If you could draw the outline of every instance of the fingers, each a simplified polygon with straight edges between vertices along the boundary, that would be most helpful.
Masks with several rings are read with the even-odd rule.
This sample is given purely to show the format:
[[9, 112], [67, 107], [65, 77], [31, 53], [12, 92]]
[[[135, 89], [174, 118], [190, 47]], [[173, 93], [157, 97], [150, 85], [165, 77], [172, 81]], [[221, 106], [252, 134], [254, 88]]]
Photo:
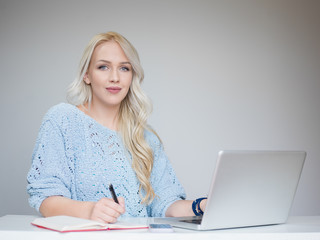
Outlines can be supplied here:
[[115, 203], [112, 199], [104, 198], [100, 199], [99, 201], [94, 204], [91, 215], [91, 219], [94, 220], [102, 222], [112, 223], [116, 222], [118, 217], [125, 212], [124, 201], [124, 199], [119, 197], [119, 204]]
[[124, 211], [125, 211], [125, 201], [123, 197], [118, 197], [119, 205], [122, 206]]

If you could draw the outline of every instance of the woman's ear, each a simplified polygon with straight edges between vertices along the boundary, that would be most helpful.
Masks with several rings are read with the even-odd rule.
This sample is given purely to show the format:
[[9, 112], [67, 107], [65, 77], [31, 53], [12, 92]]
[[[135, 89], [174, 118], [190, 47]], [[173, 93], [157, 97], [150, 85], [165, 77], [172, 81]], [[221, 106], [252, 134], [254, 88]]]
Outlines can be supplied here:
[[91, 83], [89, 77], [88, 78], [88, 73], [85, 73], [84, 78], [83, 76], [83, 81], [87, 84], [89, 85]]

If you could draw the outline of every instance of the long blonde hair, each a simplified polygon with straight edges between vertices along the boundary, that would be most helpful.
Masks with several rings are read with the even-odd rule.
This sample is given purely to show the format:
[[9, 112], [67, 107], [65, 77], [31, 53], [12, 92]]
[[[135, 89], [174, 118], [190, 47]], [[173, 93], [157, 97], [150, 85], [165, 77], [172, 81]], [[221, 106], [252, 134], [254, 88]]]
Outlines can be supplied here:
[[[101, 43], [109, 41], [115, 41], [120, 45], [132, 66], [133, 72], [132, 82], [127, 95], [120, 105], [118, 129], [121, 135], [125, 146], [130, 153], [132, 158], [132, 167], [140, 183], [140, 195], [142, 199], [142, 202], [147, 204], [152, 202], [155, 196], [155, 194], [150, 182], [150, 177], [153, 166], [153, 152], [144, 137], [144, 132], [146, 129], [156, 134], [147, 124], [147, 120], [152, 110], [152, 106], [150, 101], [141, 88], [141, 84], [144, 78], [144, 74], [137, 51], [129, 41], [121, 35], [115, 32], [108, 32], [95, 35], [86, 47], [81, 60], [77, 76], [70, 86], [68, 91], [67, 98], [68, 102], [74, 105], [82, 105], [86, 103], [90, 106], [92, 95], [91, 85], [86, 84], [83, 79], [88, 69], [94, 49]], [[142, 195], [142, 189], [144, 190], [145, 196]]]

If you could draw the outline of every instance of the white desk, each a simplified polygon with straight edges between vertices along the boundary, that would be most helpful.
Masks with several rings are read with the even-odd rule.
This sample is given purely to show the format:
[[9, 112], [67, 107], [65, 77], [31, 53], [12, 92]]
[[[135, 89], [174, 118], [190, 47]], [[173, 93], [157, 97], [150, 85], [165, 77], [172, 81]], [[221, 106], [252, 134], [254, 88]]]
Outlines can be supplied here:
[[[60, 233], [48, 230], [41, 229], [33, 226], [29, 223], [37, 216], [21, 215], [7, 215], [0, 218], [0, 239], [3, 240], [16, 239], [29, 240], [35, 240], [39, 239], [43, 240], [60, 239], [75, 239], [80, 240], [84, 239], [88, 240], [105, 239], [120, 239], [141, 240], [146, 239], [150, 240], [155, 239], [172, 239], [177, 240], [181, 239], [185, 240], [190, 239], [194, 240], [199, 239], [203, 240], [208, 239], [214, 240], [225, 239], [257, 240], [261, 239], [274, 240], [288, 239], [292, 240], [301, 239], [305, 240], [312, 239], [320, 240], [320, 216], [296, 217], [290, 217], [287, 223], [285, 224], [269, 226], [244, 228], [226, 230], [204, 231], [194, 231], [175, 228], [175, 233], [150, 233], [147, 229], [133, 230], [118, 230], [91, 232]], [[146, 223], [151, 223], [155, 220], [152, 218], [136, 218], [134, 221]]]

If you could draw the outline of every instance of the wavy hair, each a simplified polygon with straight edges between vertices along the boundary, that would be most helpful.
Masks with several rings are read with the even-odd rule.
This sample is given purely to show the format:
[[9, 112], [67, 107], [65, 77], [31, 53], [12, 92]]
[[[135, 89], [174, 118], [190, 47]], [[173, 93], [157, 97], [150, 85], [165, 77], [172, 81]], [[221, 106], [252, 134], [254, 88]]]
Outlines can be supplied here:
[[[108, 41], [115, 41], [120, 45], [132, 66], [133, 72], [132, 82], [126, 98], [120, 103], [118, 128], [125, 146], [130, 153], [132, 158], [132, 167], [140, 183], [139, 192], [143, 203], [150, 204], [155, 197], [155, 193], [150, 182], [150, 177], [153, 166], [153, 151], [144, 138], [144, 132], [146, 129], [153, 132], [158, 136], [154, 130], [147, 124], [147, 120], [152, 110], [151, 102], [142, 90], [141, 85], [144, 78], [144, 73], [140, 63], [139, 55], [133, 45], [123, 36], [115, 32], [108, 32], [95, 35], [91, 40], [85, 49], [81, 60], [79, 66], [77, 77], [71, 84], [68, 90], [67, 97], [68, 102], [74, 105], [83, 105], [87, 102], [89, 107], [92, 99], [92, 92], [91, 85], [86, 84], [83, 79], [88, 69], [94, 49], [99, 45]], [[145, 196], [142, 193], [144, 190]]]

